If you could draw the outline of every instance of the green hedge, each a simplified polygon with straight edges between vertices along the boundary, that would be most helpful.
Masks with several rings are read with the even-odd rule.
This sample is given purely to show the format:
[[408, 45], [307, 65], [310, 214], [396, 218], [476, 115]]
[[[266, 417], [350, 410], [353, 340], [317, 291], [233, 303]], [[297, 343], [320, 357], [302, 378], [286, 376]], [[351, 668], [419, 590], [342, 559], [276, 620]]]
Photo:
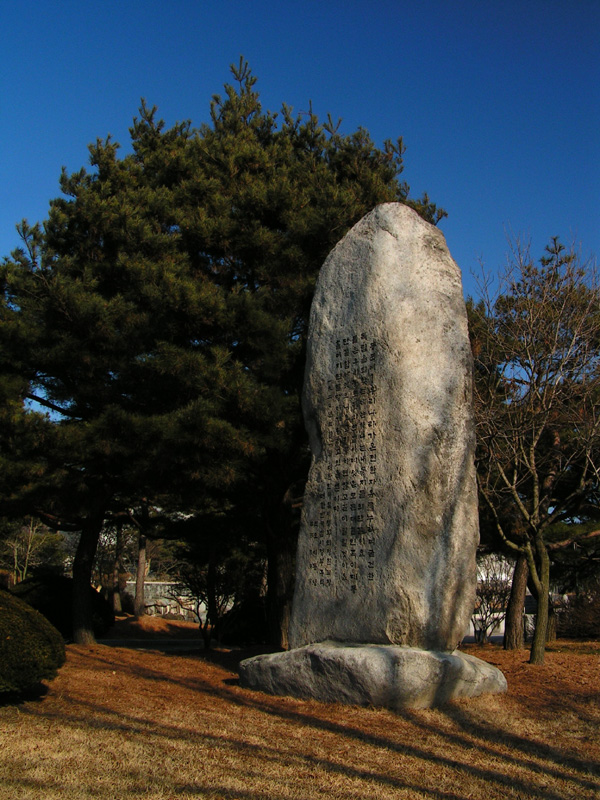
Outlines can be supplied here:
[[35, 687], [42, 681], [54, 678], [65, 660], [65, 645], [62, 637], [46, 618], [30, 606], [4, 590], [0, 590], [0, 695], [8, 693], [21, 693]]

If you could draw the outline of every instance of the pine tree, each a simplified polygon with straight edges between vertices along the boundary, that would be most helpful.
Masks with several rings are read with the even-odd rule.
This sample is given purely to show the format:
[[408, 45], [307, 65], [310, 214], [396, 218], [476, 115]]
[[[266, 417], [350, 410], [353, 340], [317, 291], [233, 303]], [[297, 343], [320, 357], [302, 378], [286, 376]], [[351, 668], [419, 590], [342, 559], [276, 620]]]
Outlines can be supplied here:
[[[93, 641], [87, 592], [97, 540], [105, 520], [121, 509], [139, 504], [148, 495], [164, 493], [177, 480], [193, 483], [198, 501], [212, 488], [219, 494], [235, 479], [236, 469], [255, 445], [241, 421], [243, 407], [252, 401], [251, 381], [218, 342], [205, 334], [222, 325], [226, 310], [215, 287], [187, 268], [186, 257], [178, 255], [154, 202], [155, 192], [136, 190], [140, 182], [136, 165], [117, 161], [115, 148], [109, 141], [90, 148], [96, 174], [82, 173], [62, 179], [63, 190], [71, 199], [54, 201], [44, 230], [20, 226], [25, 247], [4, 264], [5, 298], [1, 334], [7, 359], [4, 380], [21, 381], [17, 420], [21, 427], [37, 422], [44, 435], [33, 438], [28, 449], [28, 461], [38, 464], [36, 480], [24, 481], [6, 510], [30, 511], [58, 529], [81, 531], [73, 569], [76, 592], [74, 607], [74, 639], [82, 643]], [[50, 417], [24, 412], [24, 399], [48, 410]]]
[[[109, 138], [90, 146], [90, 169], [60, 178], [64, 196], [53, 201], [45, 227], [21, 225], [23, 248], [3, 265], [4, 305], [0, 339], [10, 357], [1, 369], [19, 384], [17, 405], [26, 419], [43, 408], [44, 445], [29, 447], [28, 462], [39, 460], [38, 479], [20, 487], [20, 502], [57, 527], [72, 527], [82, 532], [74, 570], [80, 593], [86, 583], [102, 523], [126, 509], [146, 503], [206, 520], [210, 514], [247, 519], [247, 529], [267, 538], [271, 616], [278, 641], [285, 644], [285, 621], [293, 584], [294, 497], [301, 496], [308, 455], [299, 403], [308, 313], [318, 270], [329, 251], [350, 227], [378, 202], [407, 201], [433, 223], [445, 215], [424, 195], [420, 201], [408, 200], [409, 187], [401, 181], [404, 147], [401, 139], [377, 149], [365, 129], [343, 136], [330, 118], [322, 125], [312, 111], [297, 116], [285, 105], [280, 116], [263, 111], [249, 66], [242, 60], [232, 70], [236, 85], [225, 86], [225, 97], [213, 97], [209, 122], [194, 130], [188, 121], [168, 129], [144, 101], [131, 129], [132, 153], [120, 159], [118, 145]], [[76, 639], [87, 642], [92, 637], [85, 607], [79, 606]]]

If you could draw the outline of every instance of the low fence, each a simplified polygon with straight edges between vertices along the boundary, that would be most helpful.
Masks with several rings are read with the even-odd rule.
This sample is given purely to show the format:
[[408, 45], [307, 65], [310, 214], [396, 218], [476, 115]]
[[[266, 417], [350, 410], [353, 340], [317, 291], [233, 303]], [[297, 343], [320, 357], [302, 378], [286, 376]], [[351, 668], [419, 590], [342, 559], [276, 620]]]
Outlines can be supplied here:
[[[176, 617], [186, 621], [198, 622], [198, 618], [195, 612], [195, 603], [180, 593], [180, 586], [177, 582], [157, 581], [144, 581], [144, 595], [146, 611], [148, 615]], [[126, 591], [131, 597], [135, 596], [136, 581], [126, 581]], [[203, 603], [200, 607], [200, 613], [203, 617], [206, 610]]]

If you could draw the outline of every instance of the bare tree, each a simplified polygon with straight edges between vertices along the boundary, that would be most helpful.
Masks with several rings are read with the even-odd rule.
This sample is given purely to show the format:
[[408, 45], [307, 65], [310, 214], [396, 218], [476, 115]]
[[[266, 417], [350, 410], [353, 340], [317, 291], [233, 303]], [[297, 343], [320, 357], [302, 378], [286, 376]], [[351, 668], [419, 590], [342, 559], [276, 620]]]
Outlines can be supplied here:
[[475, 395], [478, 441], [478, 476], [480, 493], [489, 510], [498, 533], [507, 548], [525, 556], [539, 606], [530, 662], [543, 664], [548, 620], [551, 550], [562, 543], [553, 541], [552, 526], [559, 521], [575, 521], [585, 516], [588, 499], [598, 489], [600, 461], [600, 357], [600, 317], [599, 294], [595, 266], [590, 262], [583, 264], [575, 249], [568, 250], [554, 237], [537, 265], [531, 258], [528, 246], [516, 241], [508, 267], [500, 277], [497, 291], [492, 296], [488, 283], [483, 285], [483, 301], [475, 307], [473, 340], [476, 372]]
[[496, 628], [504, 621], [511, 589], [512, 564], [502, 555], [495, 553], [483, 553], [477, 557], [477, 592], [476, 607], [472, 616], [472, 621], [475, 635], [479, 642], [485, 643]]
[[13, 528], [10, 534], [4, 538], [1, 544], [0, 562], [10, 566], [13, 584], [19, 583], [27, 578], [31, 570], [37, 567], [53, 565], [58, 566], [66, 554], [61, 551], [64, 537], [59, 533], [54, 532], [32, 517], [28, 517]]
[[210, 648], [213, 635], [219, 631], [219, 625], [225, 613], [233, 604], [235, 597], [235, 589], [228, 580], [222, 580], [225, 576], [225, 569], [212, 558], [206, 564], [190, 563], [182, 569], [180, 581], [176, 590], [172, 595], [180, 604], [192, 609], [198, 620], [200, 631], [206, 651]]

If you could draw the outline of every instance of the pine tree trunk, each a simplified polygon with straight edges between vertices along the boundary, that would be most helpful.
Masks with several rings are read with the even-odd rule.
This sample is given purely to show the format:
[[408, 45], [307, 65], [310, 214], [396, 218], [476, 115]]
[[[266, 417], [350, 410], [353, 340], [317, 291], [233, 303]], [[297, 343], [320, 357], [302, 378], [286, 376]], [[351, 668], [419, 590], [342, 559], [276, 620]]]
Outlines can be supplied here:
[[279, 648], [288, 649], [289, 645], [288, 634], [295, 579], [295, 572], [294, 568], [297, 543], [297, 533], [293, 524], [291, 500], [291, 493], [289, 489], [275, 514], [275, 524], [268, 522], [266, 527], [268, 564], [267, 565], [267, 614], [270, 643]]
[[293, 556], [282, 537], [276, 542], [273, 535], [269, 549], [268, 572], [267, 615], [269, 627], [269, 642], [279, 648], [288, 649], [289, 645], [288, 634], [291, 611], [291, 604], [293, 593], [294, 576], [293, 571]]
[[145, 606], [144, 587], [146, 567], [146, 536], [140, 533], [138, 541], [138, 557], [136, 577], [136, 584], [134, 606], [134, 614], [137, 619], [145, 615]]
[[96, 643], [93, 626], [93, 608], [91, 588], [91, 582], [93, 563], [103, 523], [103, 515], [95, 518], [88, 519], [82, 529], [73, 565], [73, 595], [72, 599], [73, 639], [76, 644], [90, 645]]
[[510, 596], [505, 621], [505, 630], [503, 644], [505, 650], [523, 649], [524, 645], [524, 609], [529, 569], [525, 554], [520, 554], [516, 562], [512, 580]]
[[550, 564], [549, 557], [545, 547], [541, 546], [538, 550], [540, 562], [539, 588], [537, 592], [537, 610], [535, 628], [530, 656], [529, 663], [539, 665], [543, 664], [545, 659], [545, 651], [549, 614], [549, 598]]
[[122, 611], [122, 606], [120, 590], [120, 573], [122, 550], [122, 529], [120, 525], [117, 525], [116, 531], [115, 556], [113, 567], [112, 586], [112, 606], [114, 614], [120, 614]]
[[551, 642], [555, 642], [557, 638], [557, 618], [555, 610], [550, 599], [549, 600], [548, 621], [547, 625], [546, 640], [547, 643]]
[[207, 651], [210, 647], [213, 636], [219, 642], [220, 634], [220, 623], [217, 604], [216, 567], [216, 548], [211, 552], [208, 564], [207, 577], [207, 598], [206, 621], [203, 632], [203, 636], [204, 646]]

